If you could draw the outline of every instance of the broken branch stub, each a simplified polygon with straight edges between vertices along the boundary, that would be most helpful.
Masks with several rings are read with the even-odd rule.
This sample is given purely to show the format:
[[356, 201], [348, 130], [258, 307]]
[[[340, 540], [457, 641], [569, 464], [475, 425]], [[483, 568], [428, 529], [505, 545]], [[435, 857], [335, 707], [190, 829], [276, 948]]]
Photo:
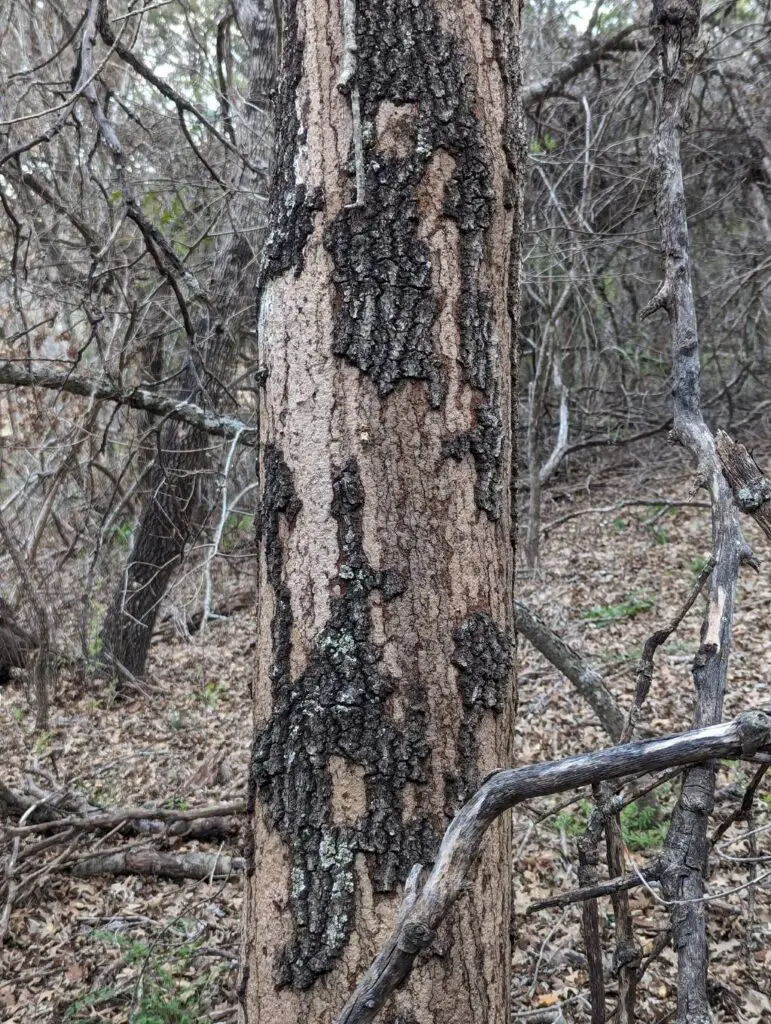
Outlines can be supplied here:
[[771, 482], [765, 477], [752, 456], [745, 446], [735, 441], [724, 431], [718, 429], [715, 439], [716, 450], [725, 476], [730, 484], [735, 500], [740, 510], [752, 517], [767, 537], [771, 540]]

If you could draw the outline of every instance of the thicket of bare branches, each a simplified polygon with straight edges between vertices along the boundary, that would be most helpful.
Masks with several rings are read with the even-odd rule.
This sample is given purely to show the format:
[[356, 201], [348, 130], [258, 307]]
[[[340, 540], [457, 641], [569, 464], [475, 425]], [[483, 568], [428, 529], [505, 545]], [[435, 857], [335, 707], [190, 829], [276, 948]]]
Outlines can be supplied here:
[[[132, 649], [145, 650], [169, 581], [187, 578], [185, 595], [212, 610], [211, 570], [215, 550], [244, 540], [250, 522], [253, 455], [240, 442], [253, 435], [255, 409], [254, 296], [267, 191], [271, 137], [270, 107], [276, 56], [273, 6], [251, 0], [212, 4], [129, 6], [96, 0], [82, 6], [14, 2], [5, 6], [0, 23], [3, 94], [0, 100], [0, 244], [9, 273], [0, 285], [3, 324], [0, 351], [0, 421], [2, 476], [0, 510], [7, 535], [60, 624], [57, 643], [83, 659], [118, 654], [119, 669]], [[16, 582], [3, 595], [27, 621], [36, 618], [28, 589]], [[127, 676], [142, 675], [143, 653], [126, 668]], [[144, 637], [139, 645], [122, 638], [133, 627]]]

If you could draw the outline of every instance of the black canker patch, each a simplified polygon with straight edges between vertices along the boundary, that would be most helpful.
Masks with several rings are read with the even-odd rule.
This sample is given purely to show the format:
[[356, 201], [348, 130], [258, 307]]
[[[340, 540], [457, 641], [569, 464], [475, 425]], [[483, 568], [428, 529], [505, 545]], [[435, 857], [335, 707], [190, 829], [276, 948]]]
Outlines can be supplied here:
[[[371, 377], [381, 395], [390, 393], [401, 379], [426, 380], [431, 405], [439, 408], [446, 394], [446, 380], [432, 337], [439, 306], [432, 285], [432, 254], [419, 234], [421, 212], [417, 195], [432, 156], [442, 150], [451, 156], [455, 167], [444, 189], [443, 213], [457, 225], [460, 242], [461, 300], [458, 311], [464, 379], [480, 395], [474, 405], [474, 422], [467, 432], [449, 442], [448, 455], [473, 457], [477, 475], [475, 502], [493, 521], [502, 515], [503, 428], [495, 366], [497, 342], [493, 334], [491, 299], [478, 284], [484, 261], [484, 235], [491, 222], [494, 200], [492, 172], [483, 129], [475, 112], [476, 100], [466, 57], [456, 39], [445, 31], [431, 0], [380, 0], [356, 5], [357, 77], [361, 103], [366, 205], [344, 207], [326, 231], [325, 242], [334, 262], [333, 276], [338, 296], [332, 349]], [[376, 123], [378, 110], [384, 102], [415, 107], [414, 141], [405, 157], [377, 150]], [[348, 167], [353, 182], [354, 167], [352, 150]]]
[[[386, 601], [403, 592], [404, 584], [397, 572], [374, 570], [362, 548], [364, 492], [357, 463], [352, 459], [333, 475], [332, 515], [337, 523], [339, 566], [327, 623], [316, 640], [305, 669], [297, 680], [291, 677], [291, 641], [293, 621], [289, 589], [284, 580], [282, 529], [292, 529], [300, 508], [290, 472], [277, 448], [267, 447], [264, 460], [265, 477], [261, 524], [268, 580], [274, 595], [275, 609], [272, 624], [273, 661], [271, 666], [272, 714], [268, 725], [255, 738], [250, 770], [250, 800], [253, 807], [257, 791], [274, 827], [291, 851], [291, 904], [295, 935], [277, 957], [274, 967], [275, 985], [305, 989], [332, 968], [345, 947], [354, 925], [354, 857], [363, 852], [375, 891], [390, 892], [403, 882], [413, 863], [430, 859], [437, 846], [437, 834], [424, 817], [404, 822], [403, 791], [407, 782], [424, 783], [430, 750], [426, 741], [428, 717], [424, 691], [415, 684], [399, 688], [404, 707], [403, 721], [394, 721], [389, 702], [397, 684], [381, 667], [381, 653], [372, 638], [371, 597], [378, 590]], [[330, 758], [340, 757], [361, 768], [366, 790], [366, 812], [353, 823], [333, 821]]]
[[512, 639], [497, 626], [487, 612], [475, 612], [461, 623], [453, 634], [455, 647], [451, 662], [458, 670], [458, 688], [461, 699], [461, 710], [457, 744], [457, 771], [448, 777], [445, 788], [445, 812], [452, 816], [477, 789], [482, 781], [479, 775], [476, 732], [487, 710], [499, 715], [504, 705], [510, 680], [513, 655]]

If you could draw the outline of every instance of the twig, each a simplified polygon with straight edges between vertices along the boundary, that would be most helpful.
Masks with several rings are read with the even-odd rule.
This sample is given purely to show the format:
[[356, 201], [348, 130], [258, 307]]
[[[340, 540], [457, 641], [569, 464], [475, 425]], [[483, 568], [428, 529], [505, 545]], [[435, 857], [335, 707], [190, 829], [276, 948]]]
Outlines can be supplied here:
[[546, 534], [557, 527], [575, 518], [586, 515], [611, 513], [629, 507], [661, 507], [665, 509], [687, 507], [708, 509], [712, 507], [709, 502], [694, 500], [645, 499], [637, 499], [617, 502], [611, 505], [602, 507], [595, 507], [580, 509], [567, 514], [543, 526], [543, 532]]
[[649, 636], [645, 643], [637, 672], [635, 694], [621, 738], [621, 742], [628, 742], [632, 736], [643, 704], [649, 692], [653, 676], [654, 658], [656, 650], [666, 642], [673, 632], [678, 628], [698, 597], [711, 574], [715, 564], [714, 558], [710, 558], [700, 572], [689, 596], [667, 626]]
[[[642, 882], [637, 874], [616, 878], [590, 885], [577, 888], [553, 897], [531, 903], [525, 910], [525, 917], [540, 911], [557, 907], [565, 907], [574, 903], [609, 895], [641, 886]], [[645, 872], [646, 880], [654, 880], [656, 876], [654, 867]]]

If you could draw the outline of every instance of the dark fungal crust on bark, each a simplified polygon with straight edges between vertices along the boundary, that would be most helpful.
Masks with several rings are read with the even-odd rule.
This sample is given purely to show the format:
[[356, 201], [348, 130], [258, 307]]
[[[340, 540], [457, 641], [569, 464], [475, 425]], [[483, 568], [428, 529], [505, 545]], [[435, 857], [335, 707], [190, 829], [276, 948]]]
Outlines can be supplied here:
[[507, 0], [484, 0], [482, 7], [482, 16], [491, 27], [496, 63], [504, 85], [505, 100], [503, 146], [511, 178], [505, 183], [506, 193], [503, 204], [509, 209], [520, 201], [516, 193], [523, 168], [524, 142], [520, 94], [521, 83], [521, 62], [518, 50], [518, 40], [512, 15], [512, 4]]
[[[327, 230], [325, 242], [333, 260], [338, 302], [335, 318], [333, 352], [351, 361], [372, 378], [380, 394], [387, 394], [403, 379], [425, 379], [432, 406], [440, 406], [446, 389], [440, 358], [432, 341], [439, 303], [432, 289], [432, 262], [428, 245], [419, 237], [420, 215], [417, 195], [432, 156], [443, 150], [452, 158], [455, 167], [443, 193], [443, 214], [455, 223], [459, 232], [461, 295], [458, 311], [464, 379], [480, 396], [474, 404], [475, 425], [451, 443], [454, 457], [473, 456], [479, 480], [475, 492], [476, 503], [494, 520], [501, 515], [502, 423], [494, 371], [496, 342], [493, 334], [491, 297], [478, 285], [484, 258], [484, 235], [492, 220], [494, 193], [491, 166], [483, 128], [474, 110], [476, 98], [468, 74], [467, 59], [456, 39], [446, 32], [432, 3], [422, 0], [385, 0], [356, 7], [357, 80], [361, 105], [366, 205], [344, 207]], [[414, 107], [414, 121], [405, 153], [384, 152], [378, 148], [377, 114], [384, 103]], [[353, 149], [349, 169], [353, 178]]]
[[[280, 451], [275, 445], [267, 444], [264, 450], [263, 486], [260, 510], [257, 519], [257, 546], [264, 544], [267, 580], [273, 591], [275, 606], [271, 627], [274, 665], [279, 662], [288, 664], [291, 651], [291, 632], [293, 621], [290, 591], [283, 579], [284, 553], [279, 524], [283, 516], [289, 528], [293, 527], [302, 505], [296, 495], [292, 474]], [[255, 776], [251, 772], [248, 779], [247, 818], [250, 824], [246, 831], [245, 846], [246, 873], [249, 878], [254, 874], [254, 846], [253, 821], [257, 791]]]
[[461, 697], [462, 709], [458, 731], [456, 772], [447, 778], [445, 788], [446, 813], [452, 817], [482, 783], [477, 769], [478, 759], [477, 730], [486, 712], [500, 713], [506, 700], [506, 690], [509, 685], [513, 656], [513, 639], [499, 628], [487, 612], [475, 612], [462, 622], [453, 634], [455, 647], [451, 662], [458, 670], [458, 689]]
[[[424, 783], [430, 750], [426, 742], [428, 716], [424, 693], [417, 687], [402, 695], [406, 704], [404, 720], [397, 723], [389, 712], [389, 700], [397, 684], [380, 666], [381, 654], [372, 639], [371, 595], [378, 590], [386, 601], [405, 591], [398, 572], [373, 570], [363, 551], [363, 518], [364, 493], [357, 463], [352, 459], [333, 475], [332, 515], [337, 523], [339, 567], [333, 586], [329, 620], [317, 639], [300, 678], [291, 679], [292, 610], [283, 576], [283, 551], [278, 528], [281, 514], [291, 524], [299, 506], [284, 461], [266, 462], [265, 503], [263, 507], [263, 531], [269, 582], [275, 594], [271, 675], [273, 710], [268, 726], [255, 739], [250, 776], [252, 791], [257, 791], [273, 825], [291, 851], [291, 904], [295, 935], [275, 959], [275, 985], [308, 989], [319, 975], [331, 970], [345, 947], [354, 925], [354, 856], [367, 854], [373, 887], [378, 892], [392, 891], [405, 879], [414, 862], [427, 860], [436, 848], [437, 835], [425, 818], [404, 822], [403, 791], [407, 782]], [[329, 762], [335, 756], [361, 768], [366, 790], [366, 811], [355, 821], [337, 822], [332, 814], [333, 780]]]
[[298, 277], [304, 265], [304, 246], [313, 231], [313, 213], [323, 208], [323, 194], [321, 188], [309, 189], [306, 183], [296, 181], [295, 168], [298, 149], [304, 142], [305, 128], [301, 125], [297, 112], [297, 91], [302, 75], [303, 48], [298, 38], [297, 4], [292, 0], [282, 5], [282, 68], [278, 86], [275, 110], [276, 133], [274, 147], [274, 162], [270, 191], [271, 229], [264, 245], [258, 290], [258, 300], [266, 283], [292, 269]]

